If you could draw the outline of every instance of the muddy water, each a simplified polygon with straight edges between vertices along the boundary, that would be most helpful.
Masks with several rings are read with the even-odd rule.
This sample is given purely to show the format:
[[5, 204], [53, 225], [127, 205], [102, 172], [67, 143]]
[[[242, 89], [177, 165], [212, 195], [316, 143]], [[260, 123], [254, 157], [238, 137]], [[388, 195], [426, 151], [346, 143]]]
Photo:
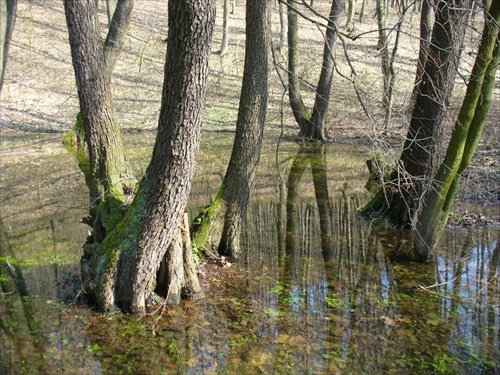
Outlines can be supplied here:
[[[154, 314], [139, 318], [118, 314], [105, 316], [59, 302], [72, 295], [81, 250], [88, 228], [77, 221], [86, 214], [87, 194], [83, 179], [71, 155], [59, 145], [59, 135], [37, 137], [19, 136], [1, 137], [1, 256], [8, 270], [14, 270], [24, 284], [2, 275], [0, 301], [0, 374], [36, 373], [107, 374], [279, 374], [408, 373], [469, 374], [498, 373], [500, 369], [500, 257], [498, 229], [485, 229], [448, 231], [440, 245], [435, 261], [423, 265], [395, 261], [391, 254], [410, 242], [404, 233], [377, 229], [356, 215], [356, 208], [363, 199], [366, 151], [362, 148], [338, 147], [328, 150], [323, 160], [326, 168], [328, 201], [316, 193], [310, 165], [305, 165], [298, 184], [288, 180], [298, 147], [285, 142], [276, 160], [274, 143], [266, 143], [252, 204], [242, 237], [244, 252], [239, 263], [218, 268], [205, 267], [201, 271], [208, 292], [205, 300], [164, 309], [159, 306]], [[206, 134], [189, 209], [192, 214], [214, 196], [221, 181], [230, 150], [231, 134]], [[142, 134], [127, 137], [129, 159], [138, 173], [146, 168], [153, 134]], [[287, 187], [292, 185], [296, 199], [287, 198]], [[323, 205], [328, 208], [326, 218], [319, 213]]]

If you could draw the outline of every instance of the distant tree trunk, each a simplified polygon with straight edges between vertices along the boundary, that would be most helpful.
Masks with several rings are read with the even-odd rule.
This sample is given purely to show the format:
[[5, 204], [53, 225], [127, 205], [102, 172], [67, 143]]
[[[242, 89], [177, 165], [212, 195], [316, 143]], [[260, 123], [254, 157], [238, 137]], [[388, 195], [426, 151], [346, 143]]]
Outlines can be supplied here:
[[219, 253], [236, 259], [241, 251], [239, 241], [242, 221], [245, 216], [255, 175], [259, 162], [267, 106], [268, 88], [268, 58], [270, 43], [269, 37], [270, 23], [267, 0], [256, 0], [252, 2], [247, 2], [245, 64], [241, 96], [234, 144], [230, 160], [222, 186], [214, 202], [209, 206], [203, 209], [198, 218], [195, 227], [194, 243], [198, 246], [208, 246], [218, 248]]
[[366, 10], [368, 2], [368, 0], [362, 0], [362, 6], [360, 11], [359, 20], [360, 23], [364, 23], [366, 14]]
[[224, 0], [223, 7], [223, 32], [221, 45], [220, 56], [222, 57], [226, 55], [228, 49], [229, 33], [229, 4], [230, 0]]
[[369, 203], [361, 209], [365, 212], [375, 211], [388, 217], [396, 225], [404, 227], [413, 226], [415, 222], [420, 200], [429, 186], [430, 181], [437, 165], [438, 155], [438, 147], [442, 142], [442, 127], [453, 89], [467, 21], [467, 9], [470, 4], [470, 0], [446, 0], [438, 3], [429, 51], [422, 79], [419, 88], [408, 132], [396, 170], [392, 174], [389, 179], [373, 196]]
[[285, 51], [288, 45], [287, 40], [287, 31], [288, 27], [287, 14], [287, 5], [284, 3], [280, 1], [279, 4], [280, 27], [280, 49], [283, 53]]
[[[387, 35], [387, 0], [376, 0], [376, 9], [378, 24], [378, 31], [379, 35], [378, 44], [378, 48], [381, 54], [381, 62], [383, 77], [383, 93], [382, 102], [385, 110], [384, 129], [388, 129], [392, 114], [392, 107], [393, 97], [392, 93], [395, 80], [394, 62], [389, 50], [389, 41]], [[398, 25], [398, 30], [392, 56], [394, 57], [397, 50], [402, 19], [400, 19]]]
[[290, 105], [295, 119], [299, 127], [299, 136], [303, 137], [307, 137], [310, 129], [312, 129], [311, 114], [307, 108], [303, 100], [300, 86], [300, 82], [297, 71], [298, 69], [299, 49], [298, 22], [297, 7], [294, 0], [288, 0], [288, 88]]
[[113, 71], [119, 56], [122, 50], [129, 27], [134, 3], [134, 0], [118, 0], [115, 7], [112, 18], [111, 17], [108, 33], [104, 45], [104, 54], [105, 58], [107, 79], [111, 81]]
[[347, 18], [345, 26], [345, 27], [348, 33], [354, 30], [354, 21], [353, 23], [354, 15], [354, 0], [347, 0], [348, 7], [347, 8]]
[[125, 162], [122, 139], [117, 120], [110, 87], [110, 81], [111, 77], [107, 70], [103, 45], [100, 35], [95, 1], [91, 0], [74, 1], [70, 0], [64, 1], [69, 34], [69, 38], [81, 112], [90, 164], [86, 171], [90, 174], [86, 179], [89, 186], [91, 203], [90, 212], [90, 218], [93, 230], [89, 243], [100, 243], [122, 215], [122, 204], [124, 200], [124, 193], [131, 187], [132, 181]]
[[2, 91], [5, 75], [5, 71], [7, 63], [8, 53], [11, 39], [14, 28], [15, 21], [16, 17], [17, 5], [17, 0], [3, 0], [0, 6], [0, 96]]
[[340, 15], [343, 10], [343, 0], [334, 0], [332, 3], [326, 33], [321, 74], [318, 83], [316, 93], [316, 98], [312, 115], [307, 108], [302, 98], [300, 86], [300, 82], [297, 75], [297, 69], [299, 53], [298, 34], [298, 23], [297, 8], [294, 0], [289, 0], [288, 5], [288, 70], [289, 98], [292, 111], [300, 129], [299, 136], [307, 139], [325, 141], [324, 126], [329, 103], [329, 99], [334, 69], [334, 55], [337, 25]]
[[460, 111], [454, 127], [445, 157], [436, 174], [431, 187], [424, 199], [416, 228], [415, 249], [418, 257], [422, 259], [428, 259], [440, 238], [445, 227], [459, 186], [461, 175], [470, 163], [481, 137], [491, 102], [496, 72], [500, 63], [500, 50], [498, 37], [500, 20], [500, 2], [493, 1], [485, 23], [482, 39]]
[[322, 67], [316, 90], [316, 96], [311, 120], [313, 125], [309, 133], [311, 139], [325, 140], [324, 127], [329, 105], [330, 95], [334, 72], [335, 68], [334, 64], [337, 33], [337, 25], [343, 10], [343, 0], [333, 0], [330, 12], [323, 53]]
[[415, 78], [414, 89], [410, 101], [410, 110], [413, 109], [418, 92], [418, 87], [422, 79], [423, 74], [429, 48], [434, 18], [433, 5], [434, 7], [434, 0], [421, 0], [420, 37], [419, 50], [419, 54]]
[[124, 218], [99, 246], [87, 247], [82, 263], [82, 275], [86, 291], [100, 310], [113, 312], [116, 308], [141, 314], [146, 311], [146, 303], [155, 285], [157, 271], [165, 253], [167, 266], [173, 272], [168, 276], [167, 301], [176, 303], [181, 298], [198, 298], [204, 295], [199, 285], [192, 262], [187, 261], [181, 245], [170, 246], [179, 232], [179, 225], [187, 200], [199, 146], [212, 35], [215, 18], [215, 1], [199, 0], [170, 0], [168, 6], [168, 39], [162, 100], [157, 136], [151, 161], [132, 204]]

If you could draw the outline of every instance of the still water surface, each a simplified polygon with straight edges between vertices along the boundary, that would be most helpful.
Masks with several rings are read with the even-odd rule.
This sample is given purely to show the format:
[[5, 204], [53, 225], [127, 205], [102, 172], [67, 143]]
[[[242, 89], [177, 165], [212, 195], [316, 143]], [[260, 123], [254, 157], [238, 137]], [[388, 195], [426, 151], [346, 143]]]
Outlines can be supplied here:
[[[266, 145], [242, 241], [245, 251], [237, 264], [220, 268], [204, 267], [200, 270], [207, 293], [206, 299], [163, 309], [144, 317], [96, 314], [83, 307], [69, 306], [60, 302], [68, 297], [78, 276], [79, 258], [88, 227], [77, 221], [86, 214], [87, 193], [83, 178], [70, 154], [59, 145], [59, 136], [23, 137], [3, 137], [1, 148], [1, 255], [3, 270], [17, 269], [18, 284], [6, 273], [1, 274], [0, 313], [0, 374], [37, 373], [60, 374], [362, 374], [430, 374], [497, 374], [500, 370], [500, 256], [498, 228], [448, 231], [440, 245], [436, 260], [427, 264], [401, 263], [391, 258], [392, 253], [410, 242], [404, 233], [378, 229], [356, 215], [356, 209], [363, 200], [367, 152], [361, 147], [334, 147], [314, 162], [306, 158], [302, 166], [293, 163], [303, 157], [295, 144], [284, 144], [276, 162], [274, 143]], [[189, 206], [191, 216], [217, 193], [230, 150], [231, 134], [206, 136]], [[153, 134], [128, 136], [130, 159], [137, 171], [145, 170]], [[323, 171], [327, 197], [312, 176], [311, 168]], [[19, 289], [30, 297], [20, 298]], [[290, 173], [297, 165], [299, 174]]]

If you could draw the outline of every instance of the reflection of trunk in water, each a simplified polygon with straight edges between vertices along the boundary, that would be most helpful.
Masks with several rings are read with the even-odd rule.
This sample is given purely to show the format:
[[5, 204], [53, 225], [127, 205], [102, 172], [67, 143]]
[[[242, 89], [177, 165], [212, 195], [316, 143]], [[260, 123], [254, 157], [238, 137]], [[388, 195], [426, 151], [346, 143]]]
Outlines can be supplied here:
[[[0, 329], [12, 342], [16, 349], [18, 363], [4, 363], [3, 354], [0, 361], [14, 373], [24, 367], [37, 370], [43, 373], [44, 366], [43, 355], [45, 351], [43, 338], [39, 320], [24, 278], [15, 254], [8, 240], [7, 234], [4, 228], [2, 217], [0, 217], [0, 309]], [[6, 349], [10, 346], [5, 341], [1, 348]], [[27, 345], [31, 346], [32, 350], [26, 350]], [[26, 337], [31, 337], [30, 341], [26, 341]], [[41, 362], [34, 362], [38, 357]], [[22, 313], [19, 308], [20, 304], [22, 308]], [[39, 354], [33, 356], [33, 352]], [[28, 332], [24, 331], [27, 327]]]
[[[288, 177], [287, 207], [286, 232], [286, 254], [288, 257], [293, 256], [296, 252], [297, 239], [295, 234], [298, 228], [299, 216], [298, 204], [301, 200], [299, 193], [299, 188], [300, 182], [307, 167], [311, 166], [315, 194], [320, 223], [321, 243], [322, 253], [325, 260], [330, 260], [332, 256], [332, 243], [331, 230], [332, 226], [330, 217], [331, 208], [328, 190], [327, 170], [325, 156], [325, 150], [324, 145], [302, 145], [299, 151], [293, 161]], [[302, 221], [305, 224], [310, 221]], [[302, 237], [305, 240], [307, 236]]]

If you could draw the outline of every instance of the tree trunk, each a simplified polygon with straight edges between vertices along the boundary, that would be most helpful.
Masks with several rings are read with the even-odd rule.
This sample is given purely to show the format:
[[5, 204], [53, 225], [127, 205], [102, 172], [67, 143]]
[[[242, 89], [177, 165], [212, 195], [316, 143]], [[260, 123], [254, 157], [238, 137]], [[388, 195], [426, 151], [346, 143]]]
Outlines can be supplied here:
[[434, 14], [433, 10], [434, 4], [434, 0], [421, 0], [420, 34], [419, 54], [415, 78], [415, 82], [409, 106], [410, 110], [413, 109], [418, 92], [418, 88], [421, 81], [425, 66], [429, 49], [432, 29], [433, 28]]
[[347, 18], [345, 26], [345, 27], [348, 33], [354, 30], [354, 21], [353, 23], [354, 15], [354, 0], [347, 0], [348, 7], [347, 10]]
[[[145, 313], [146, 302], [154, 288], [157, 274], [162, 258], [166, 254], [166, 263], [175, 275], [168, 276], [177, 282], [170, 285], [167, 293], [172, 301], [177, 301], [179, 292], [181, 297], [198, 298], [203, 296], [198, 284], [195, 289], [180, 274], [189, 274], [188, 281], [195, 279], [193, 263], [188, 261], [182, 253], [182, 246], [169, 247], [179, 231], [179, 225], [187, 200], [199, 146], [212, 34], [215, 17], [215, 2], [204, 0], [170, 0], [169, 5], [169, 30], [162, 101], [157, 136], [151, 161], [132, 204], [124, 218], [116, 227], [83, 263], [86, 289], [100, 310], [113, 311], [116, 307], [136, 313]], [[183, 258], [183, 271], [178, 265]]]
[[294, 0], [288, 0], [288, 85], [289, 99], [291, 108], [295, 119], [299, 127], [299, 137], [307, 137], [310, 128], [312, 128], [311, 118], [311, 114], [307, 108], [302, 98], [299, 78], [297, 73], [299, 53], [298, 30], [298, 24], [297, 7]]
[[124, 194], [131, 185], [132, 181], [127, 170], [123, 150], [123, 145], [120, 130], [118, 125], [110, 87], [110, 77], [107, 73], [103, 44], [100, 36], [95, 1], [91, 0], [74, 1], [65, 0], [64, 4], [66, 13], [73, 64], [78, 92], [80, 108], [83, 121], [90, 166], [86, 168], [89, 174], [86, 178], [89, 186], [91, 203], [90, 214], [93, 230], [89, 243], [100, 243], [122, 216], [122, 204], [124, 200]]
[[228, 49], [229, 31], [229, 1], [231, 0], [224, 0], [223, 7], [223, 32], [221, 45], [220, 56], [222, 57], [226, 55]]
[[196, 233], [194, 241], [198, 247], [203, 246], [218, 248], [219, 253], [236, 259], [240, 252], [239, 240], [242, 221], [245, 216], [255, 175], [259, 161], [267, 106], [268, 88], [268, 66], [270, 18], [269, 18], [267, 0], [259, 0], [252, 2], [247, 2], [246, 25], [246, 46], [244, 74], [237, 122], [235, 139], [230, 160], [222, 186], [216, 198], [209, 207], [202, 210], [195, 226]]
[[300, 87], [300, 82], [297, 75], [297, 68], [299, 52], [298, 39], [298, 23], [297, 8], [293, 0], [289, 0], [288, 5], [288, 72], [289, 94], [290, 105], [295, 118], [299, 126], [299, 136], [307, 139], [325, 141], [324, 129], [324, 125], [329, 103], [329, 99], [334, 69], [334, 53], [338, 21], [343, 10], [343, 0], [334, 0], [332, 3], [326, 33], [322, 65], [322, 68], [316, 91], [316, 96], [313, 113], [308, 110], [302, 98]]
[[316, 91], [316, 95], [312, 117], [312, 127], [309, 132], [309, 138], [323, 141], [325, 140], [324, 127], [328, 110], [331, 89], [335, 67], [334, 65], [336, 41], [337, 37], [337, 25], [343, 10], [343, 0], [333, 0], [330, 12], [324, 47], [322, 66], [321, 72]]
[[419, 258], [428, 259], [440, 238], [448, 219], [459, 184], [461, 175], [470, 163], [481, 137], [491, 101], [496, 71], [500, 62], [500, 57], [498, 41], [500, 17], [500, 2], [494, 1], [487, 16], [480, 45], [467, 89], [448, 147], [445, 158], [441, 164], [432, 183], [432, 187], [424, 198], [423, 207], [418, 219], [418, 223], [416, 229], [415, 250]]
[[360, 23], [364, 23], [366, 14], [366, 10], [368, 2], [368, 0], [362, 0], [362, 6], [360, 11], [359, 20]]
[[7, 61], [9, 48], [12, 35], [14, 28], [15, 21], [16, 17], [17, 5], [17, 0], [3, 0], [0, 6], [0, 76], [0, 96], [2, 90], [5, 76], [5, 72]]
[[287, 5], [284, 3], [280, 1], [279, 4], [280, 29], [280, 49], [283, 53], [285, 51], [288, 45], [287, 40], [287, 31], [288, 27], [287, 14]]
[[108, 33], [104, 45], [104, 51], [106, 67], [106, 75], [108, 80], [111, 81], [112, 73], [123, 47], [129, 26], [132, 11], [134, 3], [134, 0], [118, 0], [110, 22]]
[[439, 2], [436, 9], [435, 24], [432, 35], [431, 44], [425, 66], [405, 143], [396, 169], [385, 184], [374, 195], [370, 201], [360, 210], [367, 212], [375, 211], [388, 217], [395, 225], [403, 227], [413, 226], [415, 222], [420, 200], [429, 186], [429, 182], [436, 168], [439, 154], [438, 146], [442, 143], [442, 127], [453, 89], [465, 30], [469, 0], [449, 0]]

